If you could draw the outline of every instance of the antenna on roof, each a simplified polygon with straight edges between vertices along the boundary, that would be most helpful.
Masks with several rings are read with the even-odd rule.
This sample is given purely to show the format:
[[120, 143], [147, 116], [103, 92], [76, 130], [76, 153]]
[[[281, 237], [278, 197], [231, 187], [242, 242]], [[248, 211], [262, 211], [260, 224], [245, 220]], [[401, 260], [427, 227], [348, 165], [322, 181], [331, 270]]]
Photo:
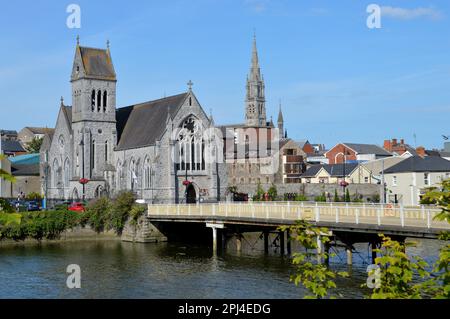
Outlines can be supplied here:
[[108, 51], [110, 48], [110, 43], [109, 38], [106, 43]]
[[78, 46], [79, 44], [79, 42], [80, 38], [78, 34], [76, 38], [77, 44]]

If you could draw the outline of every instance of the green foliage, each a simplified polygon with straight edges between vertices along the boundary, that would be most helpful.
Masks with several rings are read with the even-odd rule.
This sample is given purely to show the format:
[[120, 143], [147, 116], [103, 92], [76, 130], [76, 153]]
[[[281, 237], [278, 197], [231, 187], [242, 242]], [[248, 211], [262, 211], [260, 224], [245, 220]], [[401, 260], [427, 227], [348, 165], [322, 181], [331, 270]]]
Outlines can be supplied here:
[[228, 187], [227, 191], [229, 191], [227, 192], [233, 194], [237, 193], [237, 186], [232, 186]]
[[27, 238], [32, 238], [37, 240], [48, 239], [57, 239], [61, 233], [66, 230], [74, 227], [78, 225], [80, 216], [76, 212], [62, 211], [43, 211], [41, 212], [26, 212], [18, 214], [8, 214], [7, 220], [9, 221], [5, 222], [5, 217], [1, 218], [4, 222], [0, 222], [0, 240], [4, 239], [23, 240]]
[[291, 280], [297, 285], [301, 284], [313, 294], [305, 297], [309, 299], [312, 298], [321, 299], [329, 297], [329, 289], [337, 288], [334, 280], [338, 277], [348, 277], [347, 272], [336, 272], [329, 269], [326, 265], [321, 263], [320, 260], [330, 258], [334, 255], [324, 252], [317, 252], [318, 248], [317, 239], [318, 236], [323, 244], [327, 244], [331, 240], [325, 235], [330, 232], [325, 228], [314, 227], [306, 221], [298, 221], [296, 225], [291, 227], [282, 227], [281, 230], [290, 229], [295, 241], [305, 248], [305, 252], [293, 253], [293, 263], [296, 267], [296, 274], [291, 276]]
[[334, 198], [334, 202], [336, 202], [336, 203], [341, 201], [337, 191], [337, 189], [335, 189]]
[[440, 184], [440, 188], [434, 188], [430, 189], [428, 193], [423, 197], [423, 199], [436, 205], [440, 207], [443, 211], [435, 218], [442, 221], [446, 220], [450, 223], [450, 179], [444, 181]]
[[349, 190], [347, 187], [345, 194], [345, 202], [347, 202], [347, 203], [351, 202], [351, 198], [350, 195]]
[[256, 192], [254, 196], [253, 197], [253, 201], [259, 201], [264, 200], [264, 192], [265, 194], [263, 187], [262, 189], [261, 183], [258, 183]]
[[34, 192], [30, 193], [26, 196], [27, 201], [28, 200], [32, 200], [41, 201], [43, 199], [41, 195], [41, 194]]
[[146, 210], [146, 205], [134, 204], [129, 213], [130, 222], [131, 224], [136, 225], [139, 218], [139, 217], [143, 216]]
[[422, 298], [422, 284], [414, 283], [414, 278], [418, 276], [423, 279], [427, 279], [430, 275], [426, 269], [430, 266], [420, 257], [416, 256], [412, 257], [408, 257], [406, 253], [406, 248], [416, 245], [413, 243], [400, 243], [382, 235], [379, 236], [382, 238], [382, 248], [376, 250], [381, 256], [376, 258], [375, 262], [380, 268], [380, 283], [373, 291], [370, 297], [372, 299], [417, 299]]
[[87, 223], [95, 232], [100, 233], [108, 229], [109, 225], [108, 221], [111, 213], [111, 203], [109, 199], [105, 197], [100, 198], [92, 201], [88, 204], [86, 208], [86, 212], [82, 214], [82, 218], [81, 223], [84, 227]]
[[0, 212], [0, 227], [3, 226], [8, 226], [12, 224], [20, 224], [22, 216], [21, 214], [15, 213], [10, 213]]
[[327, 200], [325, 192], [323, 193], [322, 194], [322, 195], [315, 197], [315, 201], [318, 202], [327, 202]]
[[277, 189], [275, 184], [272, 184], [270, 188], [269, 188], [267, 193], [268, 193], [269, 200], [273, 201], [277, 200], [278, 194]]
[[299, 194], [295, 197], [295, 201], [304, 202], [308, 201], [308, 199], [305, 195]]
[[43, 139], [44, 138], [34, 137], [31, 141], [26, 144], [25, 148], [28, 153], [30, 153], [35, 154], [40, 152], [40, 149], [42, 145]]
[[136, 199], [133, 193], [128, 191], [120, 193], [115, 200], [113, 204], [110, 212], [109, 223], [109, 227], [115, 231], [119, 236], [122, 232], [126, 222], [133, 207]]
[[15, 212], [15, 210], [12, 206], [6, 199], [0, 198], [0, 212], [11, 213]]

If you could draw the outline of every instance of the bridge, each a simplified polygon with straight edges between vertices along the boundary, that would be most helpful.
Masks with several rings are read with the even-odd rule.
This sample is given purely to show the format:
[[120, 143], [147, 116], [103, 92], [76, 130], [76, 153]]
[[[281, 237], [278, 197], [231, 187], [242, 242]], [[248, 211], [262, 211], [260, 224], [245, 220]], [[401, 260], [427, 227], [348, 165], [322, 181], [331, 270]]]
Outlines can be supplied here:
[[293, 225], [299, 220], [306, 220], [318, 226], [328, 228], [331, 236], [343, 243], [347, 250], [349, 264], [351, 260], [351, 253], [354, 249], [353, 244], [359, 242], [367, 242], [371, 244], [373, 251], [380, 243], [378, 234], [382, 233], [402, 241], [409, 237], [436, 239], [442, 231], [450, 231], [450, 225], [445, 221], [435, 221], [434, 217], [442, 211], [432, 206], [408, 207], [393, 205], [349, 203], [317, 203], [295, 202], [233, 202], [231, 203], [197, 204], [159, 205], [152, 204], [148, 206], [148, 217], [151, 222], [170, 223], [196, 223], [212, 229], [213, 248], [216, 252], [218, 248], [218, 231], [222, 232], [222, 239], [226, 233], [235, 235], [237, 243], [237, 249], [240, 250], [242, 233], [260, 231], [264, 232], [264, 248], [267, 253], [268, 246], [268, 234], [272, 232], [278, 235], [281, 253], [284, 254], [285, 235], [287, 235], [287, 250], [290, 255], [291, 251], [289, 238], [290, 233], [285, 234], [279, 231], [277, 227]]

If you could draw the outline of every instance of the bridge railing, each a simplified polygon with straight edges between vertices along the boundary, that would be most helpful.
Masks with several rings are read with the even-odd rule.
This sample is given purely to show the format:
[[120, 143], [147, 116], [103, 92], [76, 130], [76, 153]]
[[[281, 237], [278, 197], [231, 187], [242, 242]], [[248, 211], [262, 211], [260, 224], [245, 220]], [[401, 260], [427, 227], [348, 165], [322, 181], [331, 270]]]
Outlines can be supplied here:
[[435, 221], [434, 217], [440, 213], [439, 209], [422, 206], [423, 207], [407, 208], [399, 206], [362, 204], [358, 205], [326, 203], [259, 202], [241, 203], [231, 203], [204, 204], [154, 205], [149, 205], [148, 210], [149, 216], [208, 217], [239, 218], [279, 221], [292, 221], [304, 219], [310, 221], [355, 224], [368, 224], [382, 226], [391, 226], [450, 229], [449, 224], [445, 221]]

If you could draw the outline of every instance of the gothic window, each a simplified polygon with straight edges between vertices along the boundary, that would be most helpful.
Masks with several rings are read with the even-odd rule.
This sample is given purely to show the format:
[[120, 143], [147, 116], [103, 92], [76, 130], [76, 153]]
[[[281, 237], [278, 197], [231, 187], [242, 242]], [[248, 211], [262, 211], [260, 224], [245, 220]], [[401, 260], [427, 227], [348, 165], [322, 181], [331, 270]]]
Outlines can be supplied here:
[[151, 188], [151, 173], [150, 162], [148, 158], [147, 158], [144, 164], [144, 188], [148, 189]]
[[107, 108], [107, 91], [104, 91], [103, 94], [103, 112], [106, 112]]
[[136, 173], [136, 164], [134, 159], [133, 158], [130, 162], [129, 170], [130, 182], [130, 188], [133, 192], [136, 188], [137, 184], [137, 178], [138, 180]]
[[205, 146], [202, 136], [202, 130], [200, 122], [192, 116], [183, 121], [177, 140], [177, 169], [186, 170], [205, 170], [206, 167], [204, 158]]
[[96, 99], [96, 95], [95, 90], [92, 90], [91, 99], [91, 109], [93, 113], [95, 110]]
[[123, 172], [122, 167], [123, 167], [121, 161], [119, 160], [117, 164], [116, 180], [117, 182], [117, 190], [120, 190], [121, 188], [122, 180], [122, 176]]
[[55, 188], [59, 187], [59, 177], [60, 169], [59, 164], [56, 158], [53, 163], [52, 170], [52, 186]]
[[101, 110], [101, 102], [102, 92], [99, 90], [97, 94], [97, 112], [100, 112]]
[[105, 147], [104, 151], [105, 155], [105, 163], [108, 162], [108, 141], [105, 141]]
[[64, 187], [69, 187], [70, 175], [70, 162], [68, 158], [65, 160], [64, 167]]
[[94, 169], [95, 167], [95, 140], [92, 140], [91, 147], [91, 168]]
[[192, 106], [192, 97], [189, 97], [189, 106]]

